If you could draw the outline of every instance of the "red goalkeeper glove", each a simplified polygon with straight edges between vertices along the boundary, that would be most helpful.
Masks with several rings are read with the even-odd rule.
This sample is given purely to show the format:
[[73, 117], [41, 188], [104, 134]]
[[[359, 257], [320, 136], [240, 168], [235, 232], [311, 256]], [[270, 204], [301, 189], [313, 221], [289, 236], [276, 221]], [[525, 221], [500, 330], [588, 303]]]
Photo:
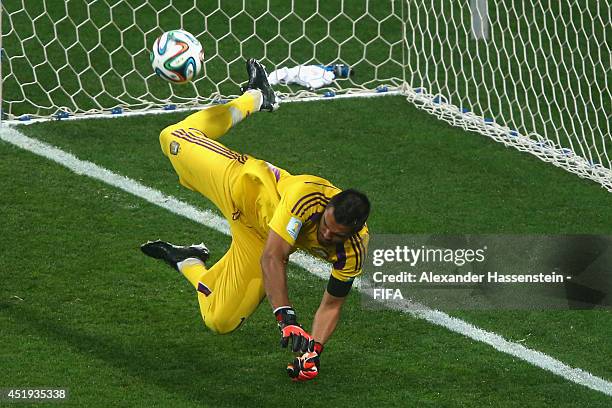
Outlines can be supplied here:
[[293, 308], [289, 306], [278, 307], [274, 312], [281, 334], [281, 339], [280, 343], [282, 348], [287, 348], [290, 341], [292, 345], [290, 349], [294, 352], [305, 352], [308, 348], [311, 337], [297, 322], [296, 314]]
[[292, 363], [288, 364], [287, 369], [287, 374], [291, 377], [293, 381], [307, 381], [313, 379], [318, 375], [320, 362], [320, 355], [323, 350], [323, 344], [311, 340], [309, 347], [309, 351], [305, 353], [300, 357], [296, 357]]

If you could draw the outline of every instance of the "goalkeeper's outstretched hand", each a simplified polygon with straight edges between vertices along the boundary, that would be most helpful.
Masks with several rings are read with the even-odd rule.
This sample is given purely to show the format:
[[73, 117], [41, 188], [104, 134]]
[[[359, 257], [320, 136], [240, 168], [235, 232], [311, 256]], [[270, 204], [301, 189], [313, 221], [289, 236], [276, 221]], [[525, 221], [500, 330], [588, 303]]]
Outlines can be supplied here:
[[293, 381], [307, 381], [316, 377], [319, 373], [320, 359], [320, 355], [323, 349], [323, 344], [311, 340], [308, 351], [301, 356], [295, 358], [294, 361], [287, 366], [287, 374], [291, 377]]
[[288, 307], [281, 307], [275, 310], [275, 314], [281, 334], [281, 339], [280, 343], [282, 348], [287, 348], [290, 342], [292, 352], [303, 352], [307, 351], [309, 344], [311, 340], [311, 336], [298, 324], [295, 312], [292, 307], [286, 306]]

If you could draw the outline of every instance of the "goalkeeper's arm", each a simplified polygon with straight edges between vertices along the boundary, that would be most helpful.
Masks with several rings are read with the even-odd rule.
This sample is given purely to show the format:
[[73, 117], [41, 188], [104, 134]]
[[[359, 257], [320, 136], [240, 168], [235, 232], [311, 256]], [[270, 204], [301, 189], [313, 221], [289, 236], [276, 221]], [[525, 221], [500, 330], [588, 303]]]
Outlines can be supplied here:
[[[324, 293], [323, 298], [314, 318], [312, 333], [313, 340], [310, 341], [308, 351], [301, 356], [295, 358], [287, 367], [287, 374], [295, 381], [306, 381], [314, 379], [318, 375], [320, 364], [320, 356], [324, 348], [323, 344], [327, 341], [332, 334], [339, 320], [342, 306], [344, 303], [346, 294], [350, 288], [350, 284], [344, 286], [343, 290], [335, 291], [339, 287], [332, 282]], [[338, 295], [342, 294], [345, 296], [335, 296], [329, 293], [330, 289]]]
[[280, 307], [289, 306], [290, 302], [288, 296], [287, 284], [286, 267], [292, 248], [283, 238], [272, 230], [270, 230], [268, 236], [260, 262], [263, 275], [264, 288], [269, 302], [274, 310]]
[[269, 301], [273, 309], [281, 334], [281, 347], [286, 348], [291, 342], [291, 350], [295, 352], [307, 350], [311, 337], [298, 323], [296, 314], [288, 298], [286, 270], [288, 258], [292, 248], [283, 238], [272, 230], [270, 230], [260, 262], [262, 270], [264, 283], [264, 288]]
[[332, 296], [326, 289], [320, 305], [314, 317], [311, 333], [314, 340], [324, 345], [334, 331], [339, 320], [342, 307], [345, 301], [345, 297]]

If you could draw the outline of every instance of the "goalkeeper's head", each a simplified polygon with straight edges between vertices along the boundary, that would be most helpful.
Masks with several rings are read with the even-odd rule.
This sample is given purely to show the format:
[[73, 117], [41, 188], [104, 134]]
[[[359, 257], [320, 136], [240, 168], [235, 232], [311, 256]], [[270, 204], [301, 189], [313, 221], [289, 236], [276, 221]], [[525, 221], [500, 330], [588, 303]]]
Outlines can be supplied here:
[[366, 195], [353, 189], [348, 189], [339, 193], [333, 197], [328, 204], [319, 222], [319, 226], [317, 236], [319, 243], [325, 246], [343, 242], [362, 229], [365, 224], [370, 212], [370, 203]]

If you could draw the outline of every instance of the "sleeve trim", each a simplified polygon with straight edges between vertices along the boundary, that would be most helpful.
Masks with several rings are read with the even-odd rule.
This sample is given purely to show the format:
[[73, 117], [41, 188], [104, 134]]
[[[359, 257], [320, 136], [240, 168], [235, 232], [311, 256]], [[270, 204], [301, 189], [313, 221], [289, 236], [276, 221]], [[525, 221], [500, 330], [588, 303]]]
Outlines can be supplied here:
[[331, 275], [328, 282], [327, 287], [327, 292], [331, 295], [337, 297], [346, 297], [350, 291], [353, 283], [352, 279], [348, 281], [342, 281]]

